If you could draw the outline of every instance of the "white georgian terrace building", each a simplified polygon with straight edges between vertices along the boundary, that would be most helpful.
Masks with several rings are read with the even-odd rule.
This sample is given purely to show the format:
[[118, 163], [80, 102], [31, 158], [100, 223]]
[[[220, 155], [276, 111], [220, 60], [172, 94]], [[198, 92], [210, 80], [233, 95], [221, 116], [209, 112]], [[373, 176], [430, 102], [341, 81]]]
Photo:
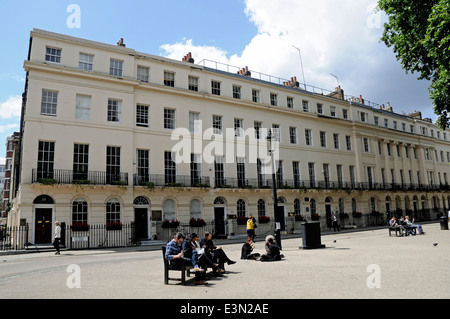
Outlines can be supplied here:
[[[277, 180], [280, 211], [283, 226], [295, 215], [301, 214], [309, 220], [318, 213], [323, 226], [329, 225], [331, 212], [350, 214], [345, 223], [358, 224], [358, 219], [351, 216], [354, 211], [367, 215], [376, 210], [386, 219], [386, 214], [409, 213], [417, 218], [432, 218], [450, 206], [450, 130], [443, 131], [417, 114], [408, 116], [394, 113], [391, 108], [366, 102], [361, 98], [347, 98], [339, 86], [333, 93], [297, 84], [295, 78], [284, 80], [205, 61], [195, 64], [190, 54], [177, 61], [136, 51], [125, 46], [122, 40], [115, 46], [34, 29], [31, 33], [29, 59], [23, 64], [28, 76], [24, 97], [20, 184], [14, 206], [9, 215], [9, 224], [28, 223], [31, 227], [30, 241], [34, 243], [50, 242], [52, 227], [44, 231], [37, 230], [57, 220], [69, 224], [79, 221], [95, 224], [136, 222], [142, 236], [150, 238], [156, 231], [155, 224], [166, 219], [187, 222], [192, 218], [217, 221], [217, 233], [230, 231], [222, 223], [233, 218], [252, 214], [274, 219], [271, 176], [262, 163], [268, 151], [260, 152], [252, 162], [252, 142], [265, 142], [267, 130], [272, 128], [279, 142]], [[179, 163], [172, 154], [179, 141], [170, 137], [181, 128], [192, 133], [199, 146], [186, 155], [192, 160]], [[203, 153], [215, 138], [225, 138], [227, 129], [236, 129], [231, 141], [246, 148], [246, 154], [230, 154], [230, 150], [217, 148], [212, 152], [213, 160], [206, 161]], [[201, 142], [207, 129], [214, 133]], [[246, 134], [248, 129], [255, 129], [253, 137]]]

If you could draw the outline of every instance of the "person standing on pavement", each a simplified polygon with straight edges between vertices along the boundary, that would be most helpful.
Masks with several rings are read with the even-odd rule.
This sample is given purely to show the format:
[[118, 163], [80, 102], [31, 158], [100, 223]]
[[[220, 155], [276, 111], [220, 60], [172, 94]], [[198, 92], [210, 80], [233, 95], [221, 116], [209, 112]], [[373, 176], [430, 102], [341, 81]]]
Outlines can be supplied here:
[[56, 251], [55, 255], [59, 255], [60, 254], [60, 250], [61, 234], [61, 227], [59, 221], [55, 221], [55, 229], [54, 233], [53, 246], [55, 247]]
[[336, 229], [339, 233], [340, 229], [337, 218], [336, 214], [333, 211], [332, 216], [332, 222], [334, 231], [336, 231]]
[[252, 215], [251, 213], [247, 221], [247, 236], [252, 238], [252, 240], [254, 240], [255, 234], [255, 220]]

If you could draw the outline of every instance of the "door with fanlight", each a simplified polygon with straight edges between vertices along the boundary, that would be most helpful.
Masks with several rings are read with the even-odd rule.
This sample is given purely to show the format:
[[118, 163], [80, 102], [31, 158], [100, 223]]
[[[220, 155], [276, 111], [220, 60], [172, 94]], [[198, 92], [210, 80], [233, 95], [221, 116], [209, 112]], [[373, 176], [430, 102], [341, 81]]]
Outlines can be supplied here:
[[52, 208], [36, 208], [35, 213], [35, 244], [47, 244], [52, 242]]

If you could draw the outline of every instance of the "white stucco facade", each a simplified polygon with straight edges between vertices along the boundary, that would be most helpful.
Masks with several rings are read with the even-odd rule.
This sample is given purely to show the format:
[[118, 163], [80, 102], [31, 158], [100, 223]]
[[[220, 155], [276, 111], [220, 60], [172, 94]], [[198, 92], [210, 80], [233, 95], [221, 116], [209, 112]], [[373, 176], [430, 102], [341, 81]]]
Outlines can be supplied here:
[[[84, 217], [89, 224], [107, 223], [110, 218], [125, 223], [136, 221], [136, 207], [146, 209], [147, 235], [152, 237], [156, 221], [175, 218], [186, 223], [192, 216], [209, 221], [215, 219], [215, 206], [225, 220], [237, 215], [259, 214], [274, 217], [270, 175], [260, 175], [251, 145], [256, 142], [265, 147], [265, 135], [257, 139], [231, 136], [232, 145], [244, 145], [247, 154], [230, 154], [230, 149], [214, 149], [212, 155], [228, 157], [233, 161], [224, 161], [223, 168], [207, 161], [203, 152], [211, 150], [212, 140], [203, 134], [207, 128], [216, 128], [216, 138], [226, 138], [226, 130], [241, 127], [246, 130], [259, 125], [263, 129], [279, 128], [281, 136], [277, 156], [282, 163], [278, 195], [285, 217], [300, 213], [309, 219], [313, 210], [322, 216], [321, 222], [326, 224], [330, 211], [345, 213], [379, 211], [384, 216], [399, 209], [420, 216], [441, 211], [450, 206], [449, 180], [450, 176], [450, 130], [442, 131], [433, 123], [392, 112], [383, 107], [368, 106], [358, 99], [342, 99], [308, 91], [294, 85], [273, 82], [188, 62], [172, 60], [135, 51], [119, 45], [109, 45], [35, 29], [31, 33], [30, 58], [23, 64], [27, 74], [26, 104], [23, 127], [20, 188], [10, 217], [11, 223], [37, 224], [36, 209], [48, 207], [52, 221], [74, 222], [74, 202], [81, 200], [86, 203]], [[165, 152], [172, 152], [179, 141], [171, 139], [172, 133], [182, 128], [192, 132], [192, 119], [201, 120], [202, 130], [192, 151], [200, 165], [192, 167], [191, 163], [168, 164]], [[53, 203], [47, 204], [36, 199], [43, 195], [50, 197]], [[111, 202], [116, 203], [113, 218], [108, 209]], [[136, 203], [139, 196], [146, 197], [147, 203]], [[261, 150], [261, 160], [268, 154]], [[246, 206], [238, 208], [238, 200]], [[37, 239], [33, 231], [31, 241]]]

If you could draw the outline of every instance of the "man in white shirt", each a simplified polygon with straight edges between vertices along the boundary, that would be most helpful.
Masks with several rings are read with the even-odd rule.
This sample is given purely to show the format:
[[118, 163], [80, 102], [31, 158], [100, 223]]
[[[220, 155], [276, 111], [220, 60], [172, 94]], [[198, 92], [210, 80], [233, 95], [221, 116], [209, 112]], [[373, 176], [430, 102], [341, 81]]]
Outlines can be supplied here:
[[55, 254], [58, 255], [60, 254], [60, 247], [59, 249], [61, 238], [61, 227], [59, 222], [57, 221], [55, 221], [55, 233], [53, 243], [54, 248], [55, 246], [56, 252]]

